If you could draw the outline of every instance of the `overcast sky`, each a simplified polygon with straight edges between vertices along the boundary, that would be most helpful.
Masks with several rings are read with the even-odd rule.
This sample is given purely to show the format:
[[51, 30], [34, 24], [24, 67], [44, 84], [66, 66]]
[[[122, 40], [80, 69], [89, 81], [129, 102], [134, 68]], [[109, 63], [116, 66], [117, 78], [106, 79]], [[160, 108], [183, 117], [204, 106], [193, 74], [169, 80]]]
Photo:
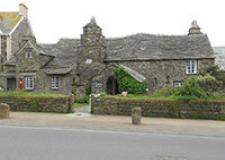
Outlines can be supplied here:
[[82, 33], [82, 27], [89, 21], [92, 16], [95, 16], [98, 24], [103, 28], [103, 34], [107, 37], [119, 37], [139, 33], [179, 35], [187, 34], [189, 28], [192, 20], [197, 20], [199, 25], [204, 33], [207, 33], [213, 46], [225, 46], [225, 5], [222, 0], [0, 0], [0, 11], [18, 11], [18, 4], [22, 2], [28, 6], [29, 10], [29, 17], [34, 32], [38, 41], [44, 43], [52, 43], [57, 42], [59, 38], [80, 38], [80, 34]]

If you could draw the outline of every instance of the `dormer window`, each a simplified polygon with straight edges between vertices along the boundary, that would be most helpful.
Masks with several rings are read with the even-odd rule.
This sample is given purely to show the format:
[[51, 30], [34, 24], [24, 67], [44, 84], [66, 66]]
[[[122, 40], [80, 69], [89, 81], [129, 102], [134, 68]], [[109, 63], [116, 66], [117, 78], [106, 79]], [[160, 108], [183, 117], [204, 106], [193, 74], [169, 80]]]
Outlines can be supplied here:
[[26, 51], [26, 56], [25, 54], [26, 59], [29, 59], [33, 58], [32, 51]]

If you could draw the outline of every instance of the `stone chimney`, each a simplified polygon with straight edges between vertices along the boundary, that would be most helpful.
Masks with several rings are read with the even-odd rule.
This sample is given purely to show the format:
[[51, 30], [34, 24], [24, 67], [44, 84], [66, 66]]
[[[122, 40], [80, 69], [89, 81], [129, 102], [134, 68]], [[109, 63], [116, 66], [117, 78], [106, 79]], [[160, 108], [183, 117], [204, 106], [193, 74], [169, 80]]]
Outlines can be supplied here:
[[197, 21], [192, 21], [191, 27], [190, 27], [188, 35], [191, 35], [202, 34], [201, 31], [200, 27], [198, 26]]
[[92, 33], [100, 35], [102, 34], [102, 30], [98, 25], [96, 21], [95, 17], [93, 17], [91, 18], [89, 23], [83, 27], [83, 30], [84, 34], [92, 34]]
[[25, 17], [29, 16], [28, 15], [28, 8], [25, 4], [21, 3], [19, 5], [19, 14]]

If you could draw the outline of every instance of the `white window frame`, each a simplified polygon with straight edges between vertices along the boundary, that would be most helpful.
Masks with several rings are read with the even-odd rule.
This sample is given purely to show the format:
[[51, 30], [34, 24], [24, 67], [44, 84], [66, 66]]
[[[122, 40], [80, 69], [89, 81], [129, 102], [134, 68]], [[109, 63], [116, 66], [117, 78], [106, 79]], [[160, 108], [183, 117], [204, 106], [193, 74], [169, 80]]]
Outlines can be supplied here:
[[186, 74], [197, 74], [198, 62], [196, 59], [190, 59], [192, 60], [187, 60], [186, 69]]
[[173, 83], [173, 87], [176, 88], [181, 87], [182, 86], [182, 82], [180, 81], [174, 81]]
[[90, 64], [94, 61], [92, 59], [86, 59], [85, 64]]
[[33, 58], [33, 54], [32, 51], [26, 51], [25, 57], [26, 59], [30, 59]]
[[34, 80], [33, 76], [24, 76], [24, 80], [25, 86], [24, 84], [25, 90], [33, 90], [34, 88]]
[[56, 90], [58, 90], [60, 86], [60, 77], [58, 76], [52, 76], [51, 81], [51, 89]]

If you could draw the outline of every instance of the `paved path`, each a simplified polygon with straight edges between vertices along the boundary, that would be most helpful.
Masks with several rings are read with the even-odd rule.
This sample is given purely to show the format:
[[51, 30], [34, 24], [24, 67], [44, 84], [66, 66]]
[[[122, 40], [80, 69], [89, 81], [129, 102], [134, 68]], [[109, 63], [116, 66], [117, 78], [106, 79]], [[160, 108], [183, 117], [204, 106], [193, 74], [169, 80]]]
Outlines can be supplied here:
[[90, 106], [88, 105], [86, 105], [75, 109], [76, 112], [85, 113], [90, 113]]
[[169, 134], [191, 135], [195, 135], [219, 137], [225, 137], [225, 121], [200, 120], [187, 120], [177, 119], [155, 118], [143, 118], [142, 125], [138, 126], [131, 125], [131, 118], [123, 116], [107, 116], [91, 115], [86, 113], [72, 114], [61, 114], [39, 113], [17, 112], [10, 112], [10, 119], [0, 120], [0, 126], [22, 126], [41, 127], [68, 128], [100, 130], [117, 131], [154, 133]]
[[128, 132], [120, 132], [97, 130], [69, 129], [56, 128], [58, 129], [50, 128], [40, 128], [14, 127], [0, 126], [0, 159], [3, 160], [79, 160], [225, 160], [225, 154], [224, 150], [225, 146], [225, 137], [201, 137], [197, 136], [175, 135]]

